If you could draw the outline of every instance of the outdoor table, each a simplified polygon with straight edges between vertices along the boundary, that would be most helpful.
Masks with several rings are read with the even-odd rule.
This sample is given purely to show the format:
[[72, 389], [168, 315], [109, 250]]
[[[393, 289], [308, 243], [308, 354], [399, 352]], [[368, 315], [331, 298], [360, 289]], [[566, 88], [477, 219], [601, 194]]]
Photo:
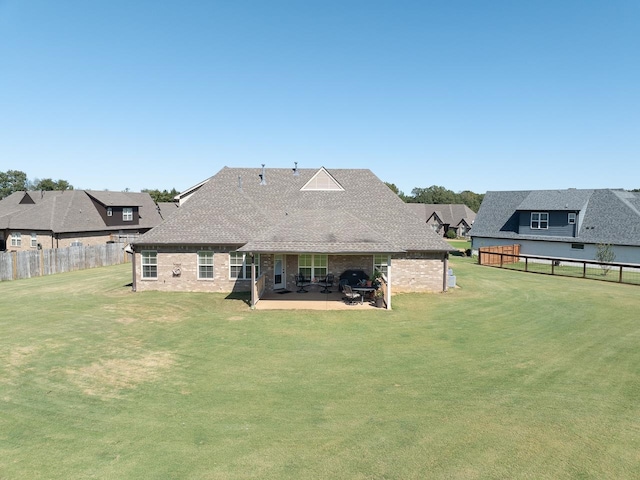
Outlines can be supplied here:
[[361, 297], [361, 304], [363, 304], [363, 301], [365, 293], [372, 292], [376, 290], [376, 287], [370, 286], [371, 287], [365, 286], [351, 286], [352, 290], [357, 292], [360, 293]]

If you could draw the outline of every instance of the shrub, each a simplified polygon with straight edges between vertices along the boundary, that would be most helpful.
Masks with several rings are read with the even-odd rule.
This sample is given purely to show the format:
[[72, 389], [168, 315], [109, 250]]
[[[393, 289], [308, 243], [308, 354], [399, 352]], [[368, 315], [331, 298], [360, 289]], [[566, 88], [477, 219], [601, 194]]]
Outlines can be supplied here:
[[[597, 244], [596, 259], [597, 261], [602, 262], [611, 263], [615, 261], [615, 253], [611, 244]], [[603, 271], [603, 275], [607, 275], [611, 268], [611, 265], [600, 265]]]
[[455, 239], [457, 236], [455, 230], [451, 229], [450, 229], [445, 233], [446, 238], [451, 239]]

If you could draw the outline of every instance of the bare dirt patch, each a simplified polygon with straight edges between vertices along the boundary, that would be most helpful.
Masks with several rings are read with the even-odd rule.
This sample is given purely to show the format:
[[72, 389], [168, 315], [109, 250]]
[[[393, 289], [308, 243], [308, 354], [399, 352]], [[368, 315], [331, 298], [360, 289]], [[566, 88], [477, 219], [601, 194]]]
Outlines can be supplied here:
[[232, 316], [227, 318], [229, 319], [227, 320], [232, 321], [240, 321], [244, 319], [244, 317], [242, 316]]
[[30, 357], [38, 350], [38, 346], [23, 346], [14, 348], [9, 354], [9, 358], [8, 362], [9, 366], [14, 368], [18, 368], [28, 362]]
[[101, 360], [83, 368], [66, 370], [73, 383], [82, 389], [85, 394], [93, 396], [99, 396], [105, 398], [115, 398], [122, 390], [136, 388], [139, 384], [156, 380], [174, 364], [173, 354], [166, 352], [153, 352], [136, 358], [120, 359], [109, 359]]

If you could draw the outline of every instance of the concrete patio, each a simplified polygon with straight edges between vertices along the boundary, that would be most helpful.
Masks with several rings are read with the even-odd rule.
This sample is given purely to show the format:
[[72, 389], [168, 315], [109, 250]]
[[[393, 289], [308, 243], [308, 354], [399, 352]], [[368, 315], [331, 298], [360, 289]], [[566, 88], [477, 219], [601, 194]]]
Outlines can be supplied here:
[[289, 310], [293, 309], [310, 310], [369, 310], [373, 309], [378, 310], [384, 310], [375, 307], [372, 300], [365, 299], [362, 303], [358, 302], [351, 305], [347, 304], [343, 299], [343, 294], [337, 290], [337, 286], [332, 289], [330, 293], [321, 293], [321, 288], [315, 284], [307, 288], [308, 293], [299, 293], [295, 290], [284, 293], [266, 293], [254, 307], [259, 310], [273, 310], [278, 309]]

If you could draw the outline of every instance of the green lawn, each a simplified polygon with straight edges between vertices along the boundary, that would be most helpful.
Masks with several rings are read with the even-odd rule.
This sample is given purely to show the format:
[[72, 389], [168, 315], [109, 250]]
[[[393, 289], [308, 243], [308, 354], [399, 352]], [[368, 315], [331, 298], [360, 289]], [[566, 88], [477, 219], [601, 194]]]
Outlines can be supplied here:
[[242, 299], [227, 300], [220, 294], [130, 292], [130, 264], [0, 284], [0, 479], [479, 479], [640, 479], [640, 356], [639, 287], [523, 273], [475, 265], [470, 258], [451, 257], [458, 287], [445, 294], [409, 294], [394, 296], [393, 311], [288, 312], [249, 310]]
[[471, 248], [471, 242], [470, 240], [466, 240], [446, 239], [446, 240], [453, 248], [466, 250]]

